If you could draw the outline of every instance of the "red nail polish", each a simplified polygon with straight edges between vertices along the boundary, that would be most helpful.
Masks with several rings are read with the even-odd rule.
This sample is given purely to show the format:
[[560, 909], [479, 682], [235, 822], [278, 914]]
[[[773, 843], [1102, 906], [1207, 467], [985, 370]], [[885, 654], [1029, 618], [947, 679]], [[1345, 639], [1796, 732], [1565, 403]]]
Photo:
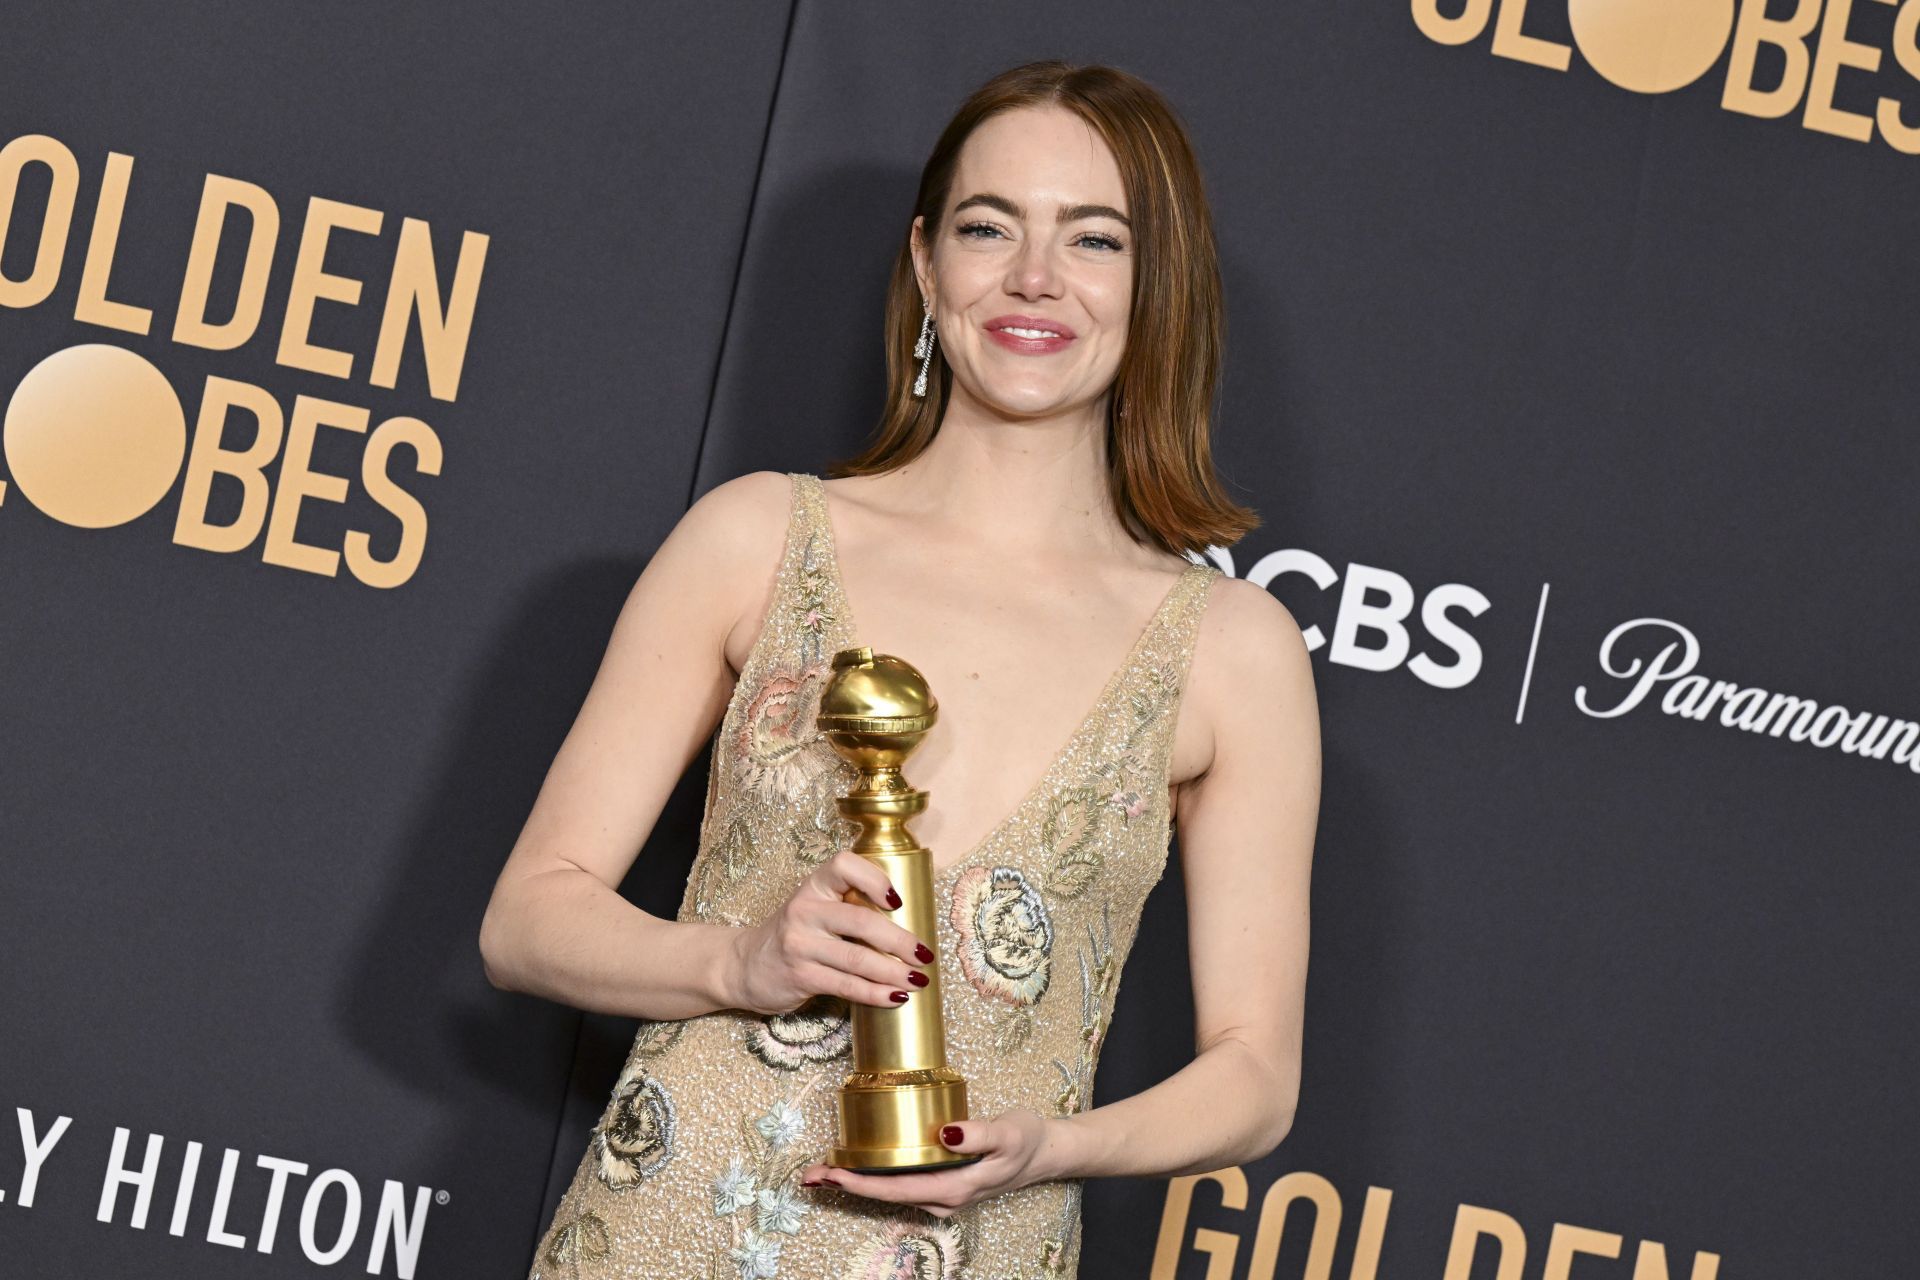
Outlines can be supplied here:
[[904, 991], [895, 990], [890, 993], [890, 999], [897, 1004], [904, 1003], [908, 998], [908, 993]]
[[908, 980], [914, 985], [920, 987], [925, 987], [929, 985], [929, 977], [924, 973], [917, 970], [910, 970]]
[[923, 964], [931, 963], [934, 959], [934, 952], [924, 944], [916, 944], [915, 956], [918, 961]]
[[942, 1127], [941, 1138], [944, 1143], [950, 1146], [954, 1146], [962, 1142], [964, 1137], [963, 1132], [958, 1126], [952, 1125]]
[[903, 904], [902, 900], [897, 891], [890, 887], [888, 891], [886, 900], [889, 908], [895, 910], [900, 909]]
[[827, 1178], [822, 1180], [825, 1185], [831, 1186], [837, 1188], [841, 1188], [842, 1184], [834, 1179]]
[[810, 1188], [822, 1185], [823, 1180], [817, 1179], [803, 1179], [801, 1186]]

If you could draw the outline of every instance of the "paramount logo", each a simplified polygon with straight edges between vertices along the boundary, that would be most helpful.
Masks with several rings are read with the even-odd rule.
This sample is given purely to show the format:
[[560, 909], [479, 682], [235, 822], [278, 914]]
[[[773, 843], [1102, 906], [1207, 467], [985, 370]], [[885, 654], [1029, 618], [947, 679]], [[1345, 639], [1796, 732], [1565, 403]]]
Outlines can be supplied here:
[[[1701, 653], [1699, 641], [1689, 629], [1662, 618], [1641, 618], [1618, 624], [1603, 640], [1598, 659], [1607, 675], [1633, 682], [1620, 702], [1604, 711], [1591, 705], [1586, 685], [1575, 688], [1575, 704], [1585, 714], [1599, 718], [1619, 717], [1641, 705], [1658, 685], [1667, 685], [1659, 703], [1663, 713], [1703, 722], [1716, 718], [1720, 726], [1826, 748], [1837, 746], [1845, 753], [1904, 766], [1920, 774], [1920, 724], [1786, 694], [1693, 673]], [[1637, 658], [1624, 666], [1616, 665], [1614, 651], [1622, 638], [1642, 629], [1663, 629], [1675, 634], [1646, 664]]]

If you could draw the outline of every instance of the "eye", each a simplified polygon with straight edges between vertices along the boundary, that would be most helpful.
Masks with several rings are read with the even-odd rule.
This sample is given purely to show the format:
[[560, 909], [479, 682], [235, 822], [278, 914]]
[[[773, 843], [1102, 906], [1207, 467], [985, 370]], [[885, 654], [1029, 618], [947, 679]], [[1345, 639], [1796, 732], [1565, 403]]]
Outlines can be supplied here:
[[[1090, 230], [1073, 238], [1073, 244], [1090, 244], [1110, 253], [1118, 253], [1127, 247], [1111, 236]], [[991, 223], [965, 223], [953, 229], [955, 234], [964, 240], [985, 240], [986, 236], [974, 236], [977, 229], [998, 236], [1001, 229]]]

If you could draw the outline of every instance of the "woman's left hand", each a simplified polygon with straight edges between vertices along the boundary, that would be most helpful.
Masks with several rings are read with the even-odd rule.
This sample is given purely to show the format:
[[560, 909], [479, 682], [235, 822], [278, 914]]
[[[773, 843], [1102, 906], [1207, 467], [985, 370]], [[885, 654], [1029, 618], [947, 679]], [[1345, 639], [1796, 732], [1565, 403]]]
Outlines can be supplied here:
[[983, 1155], [977, 1161], [944, 1169], [900, 1174], [863, 1174], [825, 1164], [814, 1164], [802, 1171], [803, 1186], [832, 1185], [849, 1192], [875, 1199], [914, 1205], [942, 1219], [970, 1203], [1038, 1181], [1047, 1176], [1038, 1161], [1052, 1137], [1050, 1122], [1028, 1110], [1013, 1110], [988, 1118], [975, 1117], [944, 1128], [941, 1142], [950, 1150]]

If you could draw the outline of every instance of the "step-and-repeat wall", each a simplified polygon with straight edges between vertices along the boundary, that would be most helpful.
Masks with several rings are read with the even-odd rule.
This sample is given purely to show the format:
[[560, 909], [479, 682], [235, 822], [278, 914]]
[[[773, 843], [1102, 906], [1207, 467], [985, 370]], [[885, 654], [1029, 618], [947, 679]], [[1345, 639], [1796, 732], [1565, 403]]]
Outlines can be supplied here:
[[[489, 887], [592, 675], [627, 587], [694, 496], [748, 469], [818, 470], [857, 447], [880, 406], [880, 293], [926, 150], [957, 101], [1004, 66], [1045, 56], [1119, 64], [1161, 86], [1193, 130], [1223, 243], [1231, 331], [1217, 446], [1223, 474], [1265, 523], [1216, 560], [1284, 601], [1312, 644], [1326, 743], [1303, 1092], [1294, 1131], [1269, 1159], [1198, 1178], [1096, 1181], [1085, 1199], [1086, 1277], [1632, 1280], [1899, 1276], [1920, 1268], [1915, 935], [1920, 534], [1920, 241], [1920, 0], [1391, 0], [1387, 3], [569, 6], [16, 4], [0, 18], [0, 742], [0, 1272], [26, 1277], [521, 1276], [618, 1070], [633, 1025], [490, 988], [475, 943]], [[1177, 871], [1154, 891], [1103, 1059], [1095, 1102], [1134, 1093], [1187, 1061], [1183, 907]], [[677, 907], [698, 827], [705, 759], [682, 782], [624, 890], [663, 915]]]

